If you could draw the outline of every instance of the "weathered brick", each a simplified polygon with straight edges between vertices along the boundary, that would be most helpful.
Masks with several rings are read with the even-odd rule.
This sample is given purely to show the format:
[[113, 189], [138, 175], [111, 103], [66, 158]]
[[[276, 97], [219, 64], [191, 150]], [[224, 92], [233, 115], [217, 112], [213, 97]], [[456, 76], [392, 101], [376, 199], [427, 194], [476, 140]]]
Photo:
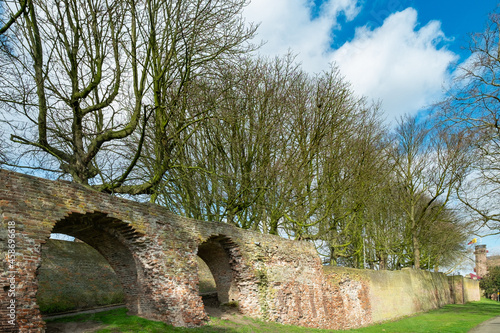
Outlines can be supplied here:
[[[328, 271], [326, 275], [312, 243], [287, 240], [279, 237], [243, 230], [227, 224], [192, 220], [175, 215], [162, 207], [147, 203], [139, 203], [96, 192], [74, 183], [47, 180], [0, 169], [0, 212], [2, 216], [0, 230], [0, 285], [0, 331], [44, 332], [44, 325], [37, 304], [36, 294], [38, 289], [36, 275], [41, 263], [42, 246], [53, 231], [74, 236], [91, 246], [103, 255], [115, 272], [122, 286], [129, 313], [179, 326], [201, 326], [207, 319], [202, 299], [198, 294], [197, 255], [205, 261], [213, 273], [217, 286], [218, 297], [221, 302], [237, 301], [241, 312], [245, 315], [282, 323], [330, 329], [343, 329], [367, 325], [382, 318], [374, 308], [377, 286], [384, 284], [375, 275], [357, 279], [352, 272]], [[16, 238], [16, 316], [14, 328], [8, 324], [9, 287], [8, 238], [8, 222], [15, 222]], [[416, 305], [412, 312], [428, 306], [439, 306], [452, 300], [447, 281], [437, 289], [427, 290], [424, 297], [414, 297], [415, 304], [426, 298], [430, 302]], [[429, 276], [418, 274], [416, 281], [425, 281]], [[433, 282], [446, 281], [439, 277], [431, 277]], [[382, 301], [377, 307], [386, 306]]]

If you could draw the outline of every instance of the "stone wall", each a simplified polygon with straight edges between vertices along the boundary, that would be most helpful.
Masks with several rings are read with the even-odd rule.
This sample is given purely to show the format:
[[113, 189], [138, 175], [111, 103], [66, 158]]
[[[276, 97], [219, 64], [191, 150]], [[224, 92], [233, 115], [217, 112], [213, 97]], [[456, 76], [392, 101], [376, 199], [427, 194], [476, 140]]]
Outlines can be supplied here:
[[386, 271], [370, 272], [366, 272], [370, 279], [370, 297], [372, 301], [384, 305], [373, 310], [372, 314], [373, 322], [377, 322], [396, 318], [409, 315], [420, 312], [438, 308], [444, 305], [452, 303], [451, 294], [447, 277], [441, 273], [433, 273], [425, 271], [408, 269], [390, 272]]
[[[480, 299], [478, 281], [458, 276], [446, 277], [441, 274], [406, 269], [401, 271], [372, 271], [324, 266], [326, 280], [331, 287], [327, 306], [336, 308], [335, 321], [337, 327], [354, 327], [363, 326], [437, 308], [448, 303], [462, 304]], [[76, 304], [75, 300], [86, 299], [85, 304], [110, 304], [108, 293], [113, 293], [121, 289], [110, 266], [88, 246], [82, 243], [48, 240], [47, 251], [43, 252], [43, 260], [40, 268], [38, 301], [41, 306], [41, 297], [48, 308], [53, 308], [62, 303]], [[311, 298], [311, 291], [306, 291], [303, 297], [288, 300], [282, 299], [281, 312], [286, 312], [288, 317], [297, 317], [304, 316], [304, 312], [311, 311], [313, 316], [318, 305], [314, 302], [307, 303], [307, 298]], [[214, 281], [208, 265], [198, 257], [200, 291], [213, 291]], [[280, 280], [279, 273], [268, 269], [267, 278], [273, 281]], [[213, 275], [218, 276], [219, 284], [223, 276], [211, 262]], [[204, 251], [209, 262], [219, 257], [217, 255], [207, 256], [207, 245]], [[297, 306], [296, 313], [291, 315], [286, 309]], [[59, 280], [62, 276], [64, 280], [62, 287]], [[267, 301], [277, 296], [270, 294]], [[91, 291], [93, 298], [86, 298]], [[295, 323], [292, 319], [286, 323]], [[272, 316], [268, 309], [268, 316]], [[81, 278], [88, 275], [86, 279]]]
[[[407, 269], [400, 271], [375, 271], [326, 266], [323, 267], [329, 292], [324, 299], [328, 308], [324, 313], [330, 313], [335, 319], [331, 323], [322, 325], [339, 328], [349, 328], [363, 326], [437, 308], [450, 303], [460, 304], [480, 300], [478, 281], [458, 276], [447, 277], [443, 274]], [[109, 298], [106, 293], [111, 292], [113, 288], [121, 288], [116, 286], [117, 280], [113, 275], [111, 267], [104, 262], [102, 256], [92, 254], [93, 249], [82, 243], [48, 240], [47, 251], [43, 252], [43, 260], [40, 268], [38, 301], [41, 306], [41, 294], [52, 297], [43, 302], [50, 308], [57, 306], [60, 302], [73, 304], [75, 300], [87, 298], [89, 288], [93, 293], [96, 304], [108, 304]], [[291, 324], [302, 324], [297, 320], [282, 318], [300, 318], [310, 311], [311, 318], [318, 317], [318, 307], [314, 295], [314, 288], [303, 291], [303, 295], [293, 295], [283, 296], [283, 292], [275, 294], [271, 288], [263, 302], [264, 317]], [[203, 287], [212, 292], [215, 284], [212, 274], [217, 277], [217, 286], [223, 290], [226, 269], [221, 265], [213, 262], [224, 263], [224, 258], [217, 243], [210, 245], [209, 241], [205, 246], [200, 247], [198, 254], [207, 259], [209, 266], [198, 257], [200, 292]], [[285, 282], [279, 270], [273, 268], [265, 271], [267, 283], [273, 285]], [[61, 292], [60, 277], [65, 278], [63, 289], [73, 292]], [[229, 296], [230, 292], [219, 290], [219, 294]], [[90, 276], [89, 281], [82, 281], [81, 276]], [[96, 271], [109, 273], [106, 278], [98, 279], [104, 274]], [[220, 300], [224, 302], [231, 301], [229, 298]], [[89, 299], [85, 304], [89, 304], [93, 301]], [[90, 264], [95, 259], [95, 265]]]
[[452, 300], [452, 303], [457, 304], [463, 304], [467, 302], [467, 294], [465, 291], [464, 278], [461, 276], [450, 276], [449, 279], [450, 288]]
[[[37, 276], [44, 247], [51, 233], [64, 233], [80, 239], [98, 251], [108, 262], [115, 272], [123, 288], [125, 302], [129, 313], [179, 326], [193, 327], [203, 325], [207, 317], [198, 289], [197, 256], [202, 257], [216, 273], [218, 297], [222, 301], [235, 299], [244, 315], [298, 325], [329, 328], [338, 327], [331, 319], [336, 310], [330, 306], [330, 299], [324, 289], [325, 284], [321, 263], [311, 243], [293, 241], [243, 230], [227, 224], [191, 220], [176, 215], [157, 205], [134, 202], [94, 191], [74, 183], [62, 181], [55, 182], [0, 169], [0, 265], [4, 268], [0, 272], [0, 331], [44, 332], [44, 325], [37, 302], [38, 282]], [[15, 247], [15, 257], [9, 254], [10, 247]], [[310, 311], [311, 304], [316, 307]]]
[[45, 244], [52, 232], [74, 236], [97, 250], [111, 266], [121, 284], [129, 313], [179, 326], [193, 327], [203, 325], [208, 318], [199, 291], [198, 256], [204, 260], [214, 276], [219, 302], [235, 301], [244, 315], [282, 323], [329, 329], [353, 328], [441, 306], [452, 301], [450, 289], [444, 276], [419, 271], [381, 272], [335, 269], [325, 271], [312, 243], [287, 240], [274, 236], [243, 230], [227, 224], [192, 220], [178, 216], [157, 205], [135, 202], [96, 192], [70, 182], [55, 182], [0, 169], [0, 265], [3, 269], [0, 273], [0, 331], [44, 332], [44, 325], [37, 302], [38, 276]]
[[462, 303], [458, 302], [455, 303], [461, 304], [474, 301], [479, 301], [481, 296], [481, 292], [479, 286], [479, 282], [480, 281], [467, 278], [463, 278], [463, 299]]
[[337, 286], [342, 300], [340, 304], [343, 309], [342, 317], [345, 322], [344, 327], [355, 327], [390, 320], [441, 307], [447, 304], [462, 304], [467, 302], [480, 300], [479, 282], [460, 276], [448, 277], [442, 273], [435, 273], [421, 270], [405, 269], [398, 271], [378, 271], [326, 266], [325, 272], [331, 284]]

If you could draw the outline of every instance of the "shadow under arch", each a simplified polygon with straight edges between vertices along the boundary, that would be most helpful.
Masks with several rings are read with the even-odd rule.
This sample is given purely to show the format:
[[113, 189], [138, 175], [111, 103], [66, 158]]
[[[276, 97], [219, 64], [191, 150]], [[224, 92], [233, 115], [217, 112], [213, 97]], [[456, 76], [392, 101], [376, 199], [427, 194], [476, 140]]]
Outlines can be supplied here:
[[211, 237], [199, 245], [197, 254], [207, 265], [215, 281], [218, 301], [222, 304], [230, 302], [239, 302], [240, 294], [238, 283], [239, 269], [241, 258], [238, 246], [228, 236], [221, 235]]
[[97, 212], [84, 214], [76, 213], [71, 213], [66, 217], [56, 222], [51, 233], [59, 233], [72, 236], [86, 243], [98, 251], [107, 261], [115, 272], [121, 284], [123, 289], [126, 307], [128, 308], [129, 314], [138, 315], [149, 312], [147, 306], [148, 302], [144, 300], [144, 291], [141, 283], [140, 283], [143, 272], [142, 266], [133, 254], [134, 248], [136, 246], [135, 241], [144, 235], [137, 232], [128, 224], [116, 218], [110, 217], [103, 213]]

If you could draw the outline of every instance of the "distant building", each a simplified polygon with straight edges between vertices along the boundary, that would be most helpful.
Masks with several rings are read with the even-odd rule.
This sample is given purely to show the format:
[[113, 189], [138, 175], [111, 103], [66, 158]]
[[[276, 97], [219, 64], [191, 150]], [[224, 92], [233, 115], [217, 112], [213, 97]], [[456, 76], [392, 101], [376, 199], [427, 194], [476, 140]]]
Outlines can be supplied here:
[[481, 278], [485, 276], [488, 272], [488, 266], [490, 266], [488, 263], [486, 245], [476, 245], [474, 255], [475, 253], [475, 273], [478, 278]]

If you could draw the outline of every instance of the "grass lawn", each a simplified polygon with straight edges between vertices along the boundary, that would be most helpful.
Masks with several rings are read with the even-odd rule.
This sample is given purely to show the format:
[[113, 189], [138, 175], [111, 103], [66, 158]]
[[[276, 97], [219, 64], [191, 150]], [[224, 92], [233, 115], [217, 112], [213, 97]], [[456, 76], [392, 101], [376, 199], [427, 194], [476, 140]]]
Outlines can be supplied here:
[[482, 299], [481, 301], [468, 303], [463, 305], [448, 305], [442, 308], [413, 316], [404, 318], [400, 320], [348, 331], [349, 332], [362, 332], [366, 333], [379, 332], [467, 332], [472, 328], [484, 321], [496, 316], [500, 316], [500, 303], [486, 299]]
[[[322, 330], [268, 323], [239, 316], [229, 316], [231, 320], [223, 320], [216, 318], [212, 318], [209, 324], [204, 327], [194, 329], [176, 328], [161, 322], [151, 321], [134, 316], [126, 316], [126, 309], [118, 309], [100, 313], [80, 315], [48, 321], [50, 323], [70, 322], [76, 324], [91, 321], [101, 323], [102, 328], [96, 331], [100, 333], [137, 332], [221, 332], [229, 333], [252, 332], [333, 332], [330, 330]], [[442, 308], [396, 321], [343, 332], [466, 332], [480, 323], [490, 318], [500, 315], [500, 303], [484, 299], [483, 300], [462, 305], [449, 305]]]

